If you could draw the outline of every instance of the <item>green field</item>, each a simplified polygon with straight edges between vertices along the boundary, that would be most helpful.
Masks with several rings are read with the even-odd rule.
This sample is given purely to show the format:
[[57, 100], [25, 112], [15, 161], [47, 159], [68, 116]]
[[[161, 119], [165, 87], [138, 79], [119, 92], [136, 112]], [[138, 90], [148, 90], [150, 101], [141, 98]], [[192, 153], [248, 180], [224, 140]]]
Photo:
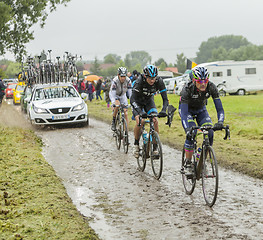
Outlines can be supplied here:
[[[214, 147], [219, 164], [227, 168], [233, 169], [257, 178], [263, 179], [263, 147], [263, 94], [257, 94], [259, 95], [236, 96], [228, 96], [221, 98], [225, 112], [225, 124], [229, 124], [231, 132], [231, 140], [223, 141], [224, 131], [216, 131], [214, 139]], [[176, 110], [171, 128], [165, 125], [166, 119], [159, 119], [160, 129], [160, 135], [162, 142], [171, 146], [179, 150], [182, 149], [185, 138], [185, 134], [181, 124], [181, 121], [177, 110]], [[107, 109], [105, 101], [101, 101], [93, 100], [92, 102], [88, 102], [90, 116], [110, 123], [112, 118], [112, 112], [110, 108]], [[209, 113], [214, 123], [217, 122], [217, 116], [213, 101], [212, 99], [209, 99], [207, 107]], [[169, 103], [178, 108], [179, 96], [172, 94], [168, 94]], [[156, 107], [160, 110], [162, 106], [162, 101], [160, 95], [155, 96]], [[134, 121], [130, 121], [130, 130], [132, 130], [134, 125]], [[131, 119], [131, 110], [129, 110], [129, 119]]]

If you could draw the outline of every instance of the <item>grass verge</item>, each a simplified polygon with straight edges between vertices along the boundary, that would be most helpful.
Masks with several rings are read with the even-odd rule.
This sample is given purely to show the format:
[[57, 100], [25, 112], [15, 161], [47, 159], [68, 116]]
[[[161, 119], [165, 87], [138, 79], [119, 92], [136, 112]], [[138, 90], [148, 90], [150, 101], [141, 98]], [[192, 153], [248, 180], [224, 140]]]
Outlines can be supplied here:
[[78, 212], [76, 208], [67, 194], [61, 180], [56, 174], [52, 167], [47, 163], [41, 154], [41, 149], [42, 141], [31, 131], [18, 128], [10, 128], [0, 125], [0, 177], [0, 239], [66, 239], [99, 239], [92, 229], [88, 226], [88, 220]]
[[[221, 98], [224, 108], [226, 117], [225, 124], [229, 124], [231, 132], [231, 140], [223, 141], [224, 131], [219, 131], [215, 132], [213, 148], [214, 147], [218, 161], [220, 165], [246, 174], [263, 180], [263, 147], [263, 94], [257, 94], [259, 95], [239, 96], [228, 96]], [[177, 109], [175, 113], [172, 125], [170, 128], [166, 125], [165, 126], [166, 119], [159, 119], [160, 136], [162, 143], [164, 143], [179, 150], [182, 149], [185, 139], [185, 135]], [[105, 101], [99, 101], [95, 100], [91, 102], [88, 102], [89, 112], [90, 116], [103, 121], [110, 123], [112, 119], [112, 112], [111, 108], [107, 108]], [[217, 122], [217, 114], [212, 99], [209, 99], [207, 107], [208, 111], [213, 122]], [[174, 107], [178, 108], [179, 96], [170, 93], [168, 96], [170, 104], [174, 105]], [[158, 110], [161, 110], [162, 102], [160, 95], [155, 96], [155, 102]], [[132, 130], [136, 121], [130, 121], [129, 125], [129, 129]], [[132, 114], [130, 109], [129, 112], [129, 119], [131, 119]], [[199, 137], [198, 139], [200, 144], [202, 139]]]

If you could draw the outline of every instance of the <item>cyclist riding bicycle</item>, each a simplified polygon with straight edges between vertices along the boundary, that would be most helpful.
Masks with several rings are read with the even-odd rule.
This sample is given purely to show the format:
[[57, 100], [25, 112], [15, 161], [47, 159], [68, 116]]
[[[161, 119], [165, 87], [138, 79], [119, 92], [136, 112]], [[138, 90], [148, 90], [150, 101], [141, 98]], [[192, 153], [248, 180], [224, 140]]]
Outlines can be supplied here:
[[[207, 99], [212, 96], [217, 113], [218, 122], [213, 127], [217, 130], [222, 130], [224, 119], [224, 110], [220, 99], [218, 90], [215, 84], [209, 81], [209, 74], [208, 70], [204, 67], [196, 67], [190, 72], [189, 76], [191, 80], [186, 84], [182, 90], [179, 105], [179, 112], [181, 119], [182, 124], [184, 129], [186, 133], [185, 148], [185, 152], [188, 175], [191, 175], [192, 171], [192, 166], [191, 161], [194, 147], [194, 143], [192, 134], [190, 130], [192, 126], [196, 126], [194, 119], [195, 117], [198, 126], [211, 125], [212, 127], [212, 121], [206, 109]], [[213, 132], [212, 128], [209, 132], [209, 140], [211, 147], [213, 143]], [[196, 132], [193, 133], [196, 134]]]
[[[128, 96], [129, 99], [131, 96], [132, 90], [131, 81], [127, 76], [127, 69], [124, 67], [119, 67], [117, 72], [117, 76], [112, 80], [112, 83], [110, 88], [109, 95], [112, 104], [113, 110], [113, 117], [111, 129], [114, 131], [116, 130], [116, 126], [115, 122], [117, 113], [119, 107], [115, 107], [120, 105], [121, 104], [127, 106], [124, 110], [125, 116], [126, 121], [128, 126], [128, 112], [127, 114], [128, 106], [128, 102], [127, 97]], [[126, 93], [127, 92], [127, 96], [126, 94]]]
[[[144, 123], [142, 119], [142, 124], [138, 127], [139, 123], [140, 117], [145, 117], [149, 114], [154, 113], [158, 113], [155, 104], [154, 100], [154, 96], [158, 90], [162, 97], [163, 102], [163, 106], [159, 116], [166, 116], [166, 110], [168, 105], [168, 101], [166, 88], [164, 83], [161, 77], [158, 77], [158, 71], [156, 66], [152, 65], [148, 65], [144, 67], [143, 72], [138, 78], [135, 82], [132, 91], [132, 95], [130, 100], [131, 106], [132, 104], [133, 115], [136, 121], [134, 129], [134, 136], [135, 140], [134, 144], [135, 146], [134, 155], [137, 159], [139, 156], [139, 141], [141, 132], [141, 128]], [[157, 118], [153, 118], [155, 131], [159, 133], [158, 122]]]

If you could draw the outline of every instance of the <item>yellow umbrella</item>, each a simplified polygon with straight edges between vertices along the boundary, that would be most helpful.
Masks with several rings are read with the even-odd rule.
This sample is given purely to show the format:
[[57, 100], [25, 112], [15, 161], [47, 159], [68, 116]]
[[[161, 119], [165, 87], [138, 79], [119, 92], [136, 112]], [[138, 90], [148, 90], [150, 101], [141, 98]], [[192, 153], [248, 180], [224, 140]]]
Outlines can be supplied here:
[[80, 75], [85, 76], [90, 74], [90, 72], [86, 70], [82, 70], [84, 71], [80, 71], [79, 74]]
[[101, 77], [96, 75], [89, 75], [85, 77], [86, 82], [87, 81], [92, 81], [90, 82], [97, 81], [100, 79], [101, 79]]

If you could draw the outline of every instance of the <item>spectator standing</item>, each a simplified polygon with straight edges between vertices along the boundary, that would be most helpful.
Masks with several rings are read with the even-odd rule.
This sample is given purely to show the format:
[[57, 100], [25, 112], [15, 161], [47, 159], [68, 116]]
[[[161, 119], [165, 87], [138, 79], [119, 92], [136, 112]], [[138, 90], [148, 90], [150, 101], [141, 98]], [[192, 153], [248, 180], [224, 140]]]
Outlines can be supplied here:
[[94, 90], [93, 89], [94, 87], [90, 81], [88, 81], [87, 84], [86, 92], [88, 93], [89, 97], [89, 101], [91, 102], [93, 98], [93, 94]]
[[97, 101], [99, 97], [101, 101], [102, 99], [102, 98], [100, 94], [101, 94], [102, 81], [100, 78], [97, 83], [95, 88], [96, 92], [96, 99]]
[[81, 80], [80, 87], [80, 91], [78, 92], [82, 93], [85, 92], [86, 88], [86, 86], [84, 80]]
[[2, 102], [2, 100], [5, 94], [5, 91], [6, 87], [3, 82], [1, 78], [0, 79], [0, 105]]
[[105, 100], [107, 104], [107, 108], [111, 107], [110, 106], [110, 100], [109, 93], [111, 85], [111, 81], [110, 79], [106, 79], [104, 86]]

